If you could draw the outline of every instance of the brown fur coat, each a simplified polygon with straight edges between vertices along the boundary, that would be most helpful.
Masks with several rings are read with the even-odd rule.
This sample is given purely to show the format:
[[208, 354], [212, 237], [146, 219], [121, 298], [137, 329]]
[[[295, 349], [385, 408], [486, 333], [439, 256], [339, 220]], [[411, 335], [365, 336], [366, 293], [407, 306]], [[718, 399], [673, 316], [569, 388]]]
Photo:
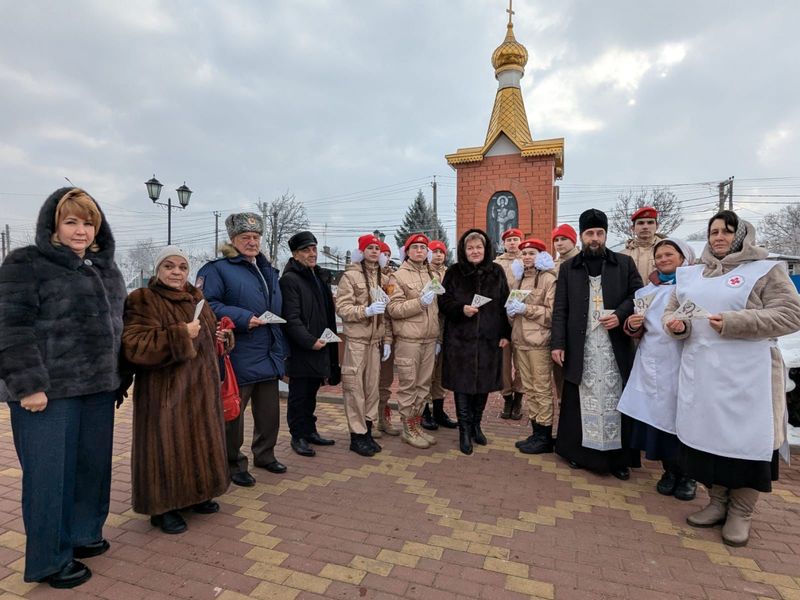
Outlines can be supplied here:
[[148, 287], [134, 291], [126, 302], [122, 343], [124, 356], [136, 369], [134, 392], [132, 472], [133, 509], [138, 513], [154, 515], [186, 507], [208, 500], [225, 492], [229, 483], [225, 444], [224, 422], [220, 397], [220, 374], [215, 348], [216, 319], [208, 304], [203, 307], [200, 317], [201, 329], [197, 339], [190, 339], [185, 324], [191, 321], [197, 302], [203, 298], [202, 293], [188, 283], [185, 291], [174, 290], [159, 283], [153, 278]]

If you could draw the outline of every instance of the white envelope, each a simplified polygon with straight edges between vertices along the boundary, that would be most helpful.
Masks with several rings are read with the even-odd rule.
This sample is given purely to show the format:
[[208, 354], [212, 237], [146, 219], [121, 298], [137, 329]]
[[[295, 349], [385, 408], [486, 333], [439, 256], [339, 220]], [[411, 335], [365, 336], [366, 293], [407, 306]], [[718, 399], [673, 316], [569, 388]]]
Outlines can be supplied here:
[[321, 334], [319, 339], [320, 339], [328, 343], [339, 342], [343, 341], [339, 337], [332, 331], [327, 327]]
[[480, 307], [492, 301], [492, 299], [478, 294], [475, 294], [471, 302], [471, 306], [476, 307]]
[[370, 290], [370, 295], [373, 302], [383, 302], [388, 305], [390, 299], [387, 293], [380, 287], [375, 287]]
[[259, 320], [265, 323], [270, 324], [277, 324], [286, 323], [286, 320], [274, 314], [269, 311], [265, 311], [262, 315], [259, 316]]
[[205, 303], [205, 299], [201, 299], [197, 304], [194, 312], [193, 321], [198, 319]]
[[524, 302], [527, 297], [531, 292], [531, 290], [526, 290], [519, 289], [515, 290], [511, 290], [511, 291], [503, 307], [508, 307], [511, 302], [516, 301]]
[[656, 295], [654, 291], [653, 293], [647, 295], [639, 298], [634, 298], [634, 314], [639, 315], [644, 315], [648, 309]]
[[688, 321], [694, 319], [700, 319], [707, 318], [711, 316], [710, 312], [694, 303], [692, 300], [687, 298], [678, 308], [671, 317], [676, 320]]
[[600, 324], [600, 318], [610, 316], [614, 314], [614, 311], [609, 309], [605, 309], [599, 312], [597, 311], [593, 312], [592, 317], [592, 325], [591, 329], [593, 330], [597, 328]]

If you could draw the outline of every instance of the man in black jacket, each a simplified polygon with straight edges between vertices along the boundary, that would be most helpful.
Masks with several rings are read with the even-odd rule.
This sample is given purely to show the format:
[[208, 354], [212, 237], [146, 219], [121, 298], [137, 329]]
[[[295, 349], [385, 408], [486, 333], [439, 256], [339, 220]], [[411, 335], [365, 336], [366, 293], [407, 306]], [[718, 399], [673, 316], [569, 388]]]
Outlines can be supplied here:
[[330, 286], [330, 274], [317, 265], [317, 240], [310, 231], [302, 231], [292, 236], [288, 242], [292, 255], [284, 269], [280, 284], [283, 300], [283, 316], [287, 322], [283, 327], [289, 343], [286, 373], [290, 380], [287, 407], [287, 420], [291, 435], [291, 447], [298, 454], [304, 456], [315, 456], [315, 451], [309, 444], [325, 446], [335, 444], [334, 440], [322, 438], [317, 431], [315, 423], [316, 396], [321, 385], [327, 380], [328, 385], [337, 385], [341, 378], [338, 356], [338, 348], [335, 343], [327, 343], [320, 338], [325, 328], [336, 331], [334, 304]]
[[553, 360], [565, 370], [556, 448], [556, 453], [569, 461], [571, 468], [580, 467], [603, 473], [610, 473], [621, 480], [629, 479], [629, 466], [639, 466], [638, 451], [629, 450], [630, 419], [615, 410], [632, 366], [635, 349], [631, 338], [623, 332], [622, 325], [633, 312], [633, 295], [642, 285], [642, 280], [631, 257], [610, 251], [605, 245], [608, 223], [606, 215], [597, 209], [589, 209], [580, 216], [581, 253], [562, 264], [560, 269], [553, 312], [551, 346]]

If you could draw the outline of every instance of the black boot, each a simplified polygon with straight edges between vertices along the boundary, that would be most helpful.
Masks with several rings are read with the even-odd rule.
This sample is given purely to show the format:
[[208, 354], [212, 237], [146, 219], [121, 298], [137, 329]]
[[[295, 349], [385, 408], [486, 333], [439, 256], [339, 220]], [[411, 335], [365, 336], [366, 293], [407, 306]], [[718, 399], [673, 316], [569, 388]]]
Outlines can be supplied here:
[[472, 396], [472, 437], [475, 443], [482, 445], [487, 445], [488, 441], [481, 429], [482, 416], [488, 399], [488, 394], [476, 394]]
[[468, 455], [472, 454], [473, 448], [471, 438], [472, 425], [471, 422], [470, 397], [469, 395], [456, 392], [454, 395], [457, 417], [458, 421], [457, 425], [459, 430], [459, 448], [462, 453]]
[[511, 417], [514, 400], [514, 394], [503, 395], [504, 401], [504, 406], [500, 416], [500, 418], [505, 419], [510, 419]]
[[373, 425], [373, 421], [366, 421], [367, 431], [366, 435], [366, 439], [368, 443], [372, 449], [375, 454], [381, 452], [382, 448], [375, 440], [372, 435]]
[[457, 427], [457, 422], [452, 420], [445, 412], [443, 407], [444, 399], [432, 399], [433, 409], [433, 417], [436, 423], [440, 426], [450, 429]]
[[552, 425], [547, 426], [535, 424], [534, 439], [528, 444], [523, 445], [519, 448], [520, 452], [527, 454], [536, 454], [549, 453], [553, 452]]
[[421, 424], [424, 429], [433, 431], [438, 429], [438, 424], [434, 419], [427, 402], [426, 401], [422, 415], [422, 419]]
[[520, 420], [522, 417], [522, 411], [521, 413], [523, 393], [518, 392], [514, 392], [510, 418], [513, 420]]
[[362, 456], [369, 457], [373, 456], [375, 453], [367, 440], [366, 434], [359, 434], [351, 432], [350, 435], [351, 440], [349, 448], [352, 451]]
[[531, 419], [532, 434], [525, 439], [515, 442], [515, 448], [519, 448], [532, 442], [536, 436], [537, 431], [535, 422]]
[[695, 480], [683, 476], [680, 477], [674, 490], [674, 497], [679, 500], [688, 501], [695, 499], [697, 485]]

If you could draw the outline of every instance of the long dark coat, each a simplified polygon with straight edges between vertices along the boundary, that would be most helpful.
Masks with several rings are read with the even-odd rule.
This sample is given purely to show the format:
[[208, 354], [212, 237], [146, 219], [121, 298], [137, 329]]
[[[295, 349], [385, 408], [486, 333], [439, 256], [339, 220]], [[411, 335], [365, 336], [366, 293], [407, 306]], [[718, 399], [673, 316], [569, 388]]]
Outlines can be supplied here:
[[153, 278], [148, 287], [132, 292], [126, 302], [122, 343], [124, 356], [136, 369], [134, 390], [132, 472], [133, 509], [138, 513], [154, 515], [199, 503], [224, 493], [229, 485], [222, 406], [220, 398], [220, 376], [215, 347], [216, 317], [207, 302], [200, 315], [201, 329], [197, 339], [190, 339], [185, 324], [191, 321], [197, 302], [204, 297], [199, 290], [188, 284], [184, 292], [163, 285]]
[[333, 297], [330, 288], [330, 272], [317, 266], [312, 270], [292, 258], [287, 262], [280, 280], [280, 285], [283, 296], [283, 318], [288, 322], [282, 326], [289, 344], [289, 355], [286, 362], [286, 374], [290, 377], [324, 378], [331, 380], [333, 385], [339, 383], [341, 374], [338, 357], [338, 344], [332, 343], [320, 350], [311, 349], [326, 327], [336, 333], [336, 326]]
[[108, 391], [118, 391], [120, 387], [119, 354], [123, 307], [126, 291], [123, 277], [114, 262], [114, 239], [105, 216], [96, 234], [97, 253], [88, 249], [82, 258], [65, 246], [54, 246], [51, 241], [55, 228], [55, 209], [63, 196], [75, 188], [61, 188], [50, 195], [40, 210], [36, 230], [35, 244], [11, 251], [0, 269], [0, 379], [4, 380], [12, 397], [18, 400], [35, 392], [45, 392], [49, 399], [67, 398]]
[[[498, 346], [501, 338], [510, 339], [511, 331], [504, 305], [509, 293], [506, 275], [502, 267], [494, 263], [488, 236], [482, 230], [472, 229], [462, 235], [458, 245], [458, 262], [448, 269], [442, 283], [446, 292], [438, 298], [440, 317], [444, 319], [442, 378], [443, 387], [460, 393], [473, 394], [486, 393], [502, 389], [502, 349]], [[481, 233], [486, 240], [484, 260], [477, 266], [470, 264], [466, 257], [464, 239], [472, 232]], [[474, 317], [467, 317], [463, 311], [464, 305], [470, 305], [475, 294], [492, 298], [492, 302], [482, 306]]]
[[[564, 379], [577, 385], [581, 382], [584, 360], [584, 348], [590, 299], [589, 275], [581, 253], [561, 265], [557, 283], [552, 322], [551, 346], [553, 350], [565, 350]], [[619, 327], [608, 331], [618, 367], [624, 382], [628, 379], [632, 367], [635, 349], [632, 339], [624, 333], [622, 325], [633, 312], [633, 299], [635, 291], [642, 287], [642, 281], [635, 264], [630, 257], [608, 250], [601, 271], [604, 307], [615, 311], [620, 323]]]

